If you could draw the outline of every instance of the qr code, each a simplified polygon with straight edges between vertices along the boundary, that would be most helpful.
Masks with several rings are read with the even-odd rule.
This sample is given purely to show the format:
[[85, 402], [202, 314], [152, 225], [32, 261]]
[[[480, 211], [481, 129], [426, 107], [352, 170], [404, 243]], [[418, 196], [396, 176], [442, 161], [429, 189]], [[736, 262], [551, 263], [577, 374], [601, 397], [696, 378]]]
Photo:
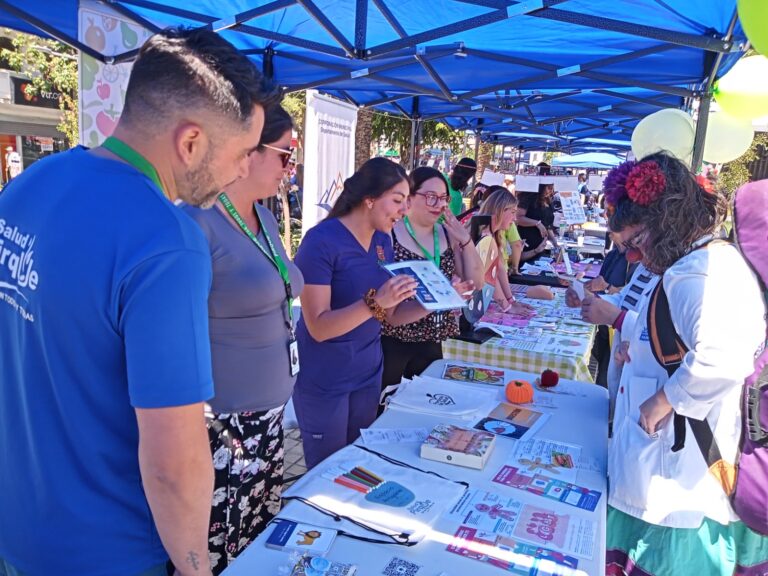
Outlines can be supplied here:
[[384, 576], [416, 576], [421, 566], [415, 563], [395, 557], [393, 557], [383, 571]]

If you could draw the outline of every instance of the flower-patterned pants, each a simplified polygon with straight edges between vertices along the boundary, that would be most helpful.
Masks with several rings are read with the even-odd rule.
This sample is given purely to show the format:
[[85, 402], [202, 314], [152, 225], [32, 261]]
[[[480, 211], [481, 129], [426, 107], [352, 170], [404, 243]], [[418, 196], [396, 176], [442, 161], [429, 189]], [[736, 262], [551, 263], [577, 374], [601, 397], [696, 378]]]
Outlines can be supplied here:
[[264, 530], [268, 523], [280, 510], [283, 478], [283, 406], [264, 412], [245, 412], [228, 414], [205, 412], [214, 467], [215, 481], [209, 535], [209, 556], [214, 575], [218, 575]]

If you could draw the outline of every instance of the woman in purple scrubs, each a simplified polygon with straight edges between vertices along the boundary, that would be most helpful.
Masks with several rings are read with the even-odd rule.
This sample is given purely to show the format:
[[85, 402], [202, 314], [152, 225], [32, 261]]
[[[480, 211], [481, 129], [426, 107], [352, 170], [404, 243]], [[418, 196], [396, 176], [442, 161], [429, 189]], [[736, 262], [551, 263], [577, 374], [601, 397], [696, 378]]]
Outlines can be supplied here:
[[415, 301], [403, 302], [415, 295], [416, 282], [406, 275], [391, 277], [381, 265], [393, 260], [390, 232], [394, 223], [402, 218], [408, 207], [410, 181], [402, 167], [384, 158], [374, 158], [365, 163], [354, 175], [345, 181], [343, 190], [327, 218], [308, 231], [299, 248], [295, 262], [303, 274], [306, 284], [301, 298], [302, 313], [297, 332], [301, 366], [293, 396], [308, 469], [356, 439], [360, 428], [367, 428], [376, 417], [383, 365], [381, 341], [381, 324], [384, 319], [396, 325], [412, 322], [426, 316], [427, 312]]

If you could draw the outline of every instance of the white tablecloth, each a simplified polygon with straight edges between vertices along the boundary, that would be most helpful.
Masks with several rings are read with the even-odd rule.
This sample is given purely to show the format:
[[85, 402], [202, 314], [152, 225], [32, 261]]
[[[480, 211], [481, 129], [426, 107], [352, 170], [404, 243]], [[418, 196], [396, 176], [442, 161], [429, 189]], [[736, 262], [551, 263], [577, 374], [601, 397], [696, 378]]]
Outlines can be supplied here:
[[[547, 395], [554, 399], [556, 408], [534, 408], [552, 413], [550, 418], [535, 436], [582, 446], [581, 458], [593, 460], [600, 471], [580, 470], [578, 478], [578, 485], [602, 492], [596, 511], [589, 512], [490, 481], [509, 458], [515, 441], [498, 436], [496, 446], [484, 470], [479, 471], [419, 458], [419, 445], [414, 443], [370, 446], [372, 449], [425, 470], [432, 470], [447, 478], [470, 482], [470, 488], [484, 489], [565, 514], [589, 519], [599, 524], [594, 556], [591, 561], [581, 559], [579, 565], [580, 573], [592, 576], [604, 573], [606, 504], [607, 498], [606, 476], [608, 397], [606, 389], [592, 384], [583, 383], [576, 386], [577, 395]], [[441, 517], [425, 540], [411, 548], [362, 542], [344, 537], [338, 537], [327, 555], [328, 559], [357, 564], [359, 576], [378, 576], [394, 556], [422, 565], [416, 576], [466, 576], [500, 575], [505, 573], [502, 569], [448, 552], [446, 548], [459, 525]], [[224, 572], [224, 576], [244, 576], [289, 574], [281, 569], [287, 565], [289, 553], [264, 547], [264, 543], [270, 532], [270, 527]], [[462, 426], [468, 426], [467, 422], [447, 420], [439, 417], [389, 409], [374, 423], [373, 427], [392, 428], [432, 427], [442, 421]], [[280, 517], [328, 527], [338, 527], [332, 520], [300, 503], [290, 501], [280, 513]], [[434, 363], [424, 374], [439, 377], [446, 363], [458, 364], [458, 361], [442, 360]], [[533, 380], [535, 375], [505, 369], [505, 379], [522, 378]], [[319, 477], [322, 464], [307, 473], [315, 476], [319, 491], [328, 481]], [[503, 401], [503, 388], [477, 384], [482, 389], [497, 389], [499, 401]], [[343, 522], [340, 526], [347, 531], [360, 532]]]

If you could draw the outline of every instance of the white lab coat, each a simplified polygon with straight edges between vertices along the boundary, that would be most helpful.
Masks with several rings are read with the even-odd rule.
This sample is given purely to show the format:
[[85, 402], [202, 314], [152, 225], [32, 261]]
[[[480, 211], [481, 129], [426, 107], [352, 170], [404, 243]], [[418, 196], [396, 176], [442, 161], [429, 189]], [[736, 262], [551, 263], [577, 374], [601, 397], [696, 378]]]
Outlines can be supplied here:
[[622, 367], [615, 408], [613, 435], [609, 451], [610, 505], [626, 513], [650, 523], [669, 527], [698, 528], [705, 516], [724, 524], [736, 519], [723, 490], [709, 472], [689, 427], [687, 431], [685, 447], [675, 454], [670, 449], [674, 440], [672, 420], [652, 438], [638, 424], [640, 405], [662, 386], [676, 413], [698, 419], [707, 418], [724, 459], [734, 462], [740, 434], [741, 411], [740, 404], [743, 381], [753, 370], [753, 360], [766, 335], [765, 306], [756, 278], [733, 245], [713, 244], [706, 248], [696, 250], [681, 259], [665, 273], [663, 279], [675, 328], [689, 350], [681, 365], [671, 378], [652, 356], [647, 327], [648, 298], [644, 298], [638, 313], [626, 316], [622, 328], [622, 340], [628, 341], [631, 361]]

